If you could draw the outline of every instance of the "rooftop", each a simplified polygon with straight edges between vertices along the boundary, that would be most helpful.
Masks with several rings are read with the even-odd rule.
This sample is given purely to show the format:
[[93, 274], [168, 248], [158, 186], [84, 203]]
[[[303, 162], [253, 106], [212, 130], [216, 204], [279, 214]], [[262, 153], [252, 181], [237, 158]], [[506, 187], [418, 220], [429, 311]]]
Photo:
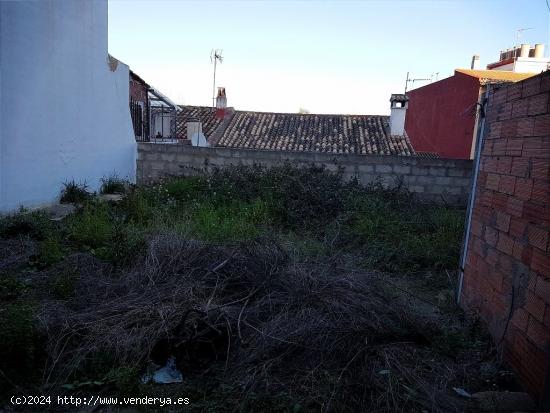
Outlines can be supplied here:
[[508, 71], [494, 70], [482, 70], [460, 69], [456, 69], [454, 73], [460, 73], [468, 75], [474, 77], [478, 78], [482, 84], [488, 83], [501, 82], [517, 82], [536, 75], [536, 73], [520, 73]]
[[184, 106], [180, 116], [180, 137], [185, 137], [184, 117], [193, 116], [201, 119], [203, 126], [203, 133], [212, 146], [273, 150], [319, 152], [341, 154], [361, 154], [416, 155], [407, 136], [391, 136], [388, 116], [370, 115], [334, 115], [260, 112], [252, 111], [229, 111], [226, 115], [226, 121], [216, 119], [215, 114], [210, 107]]

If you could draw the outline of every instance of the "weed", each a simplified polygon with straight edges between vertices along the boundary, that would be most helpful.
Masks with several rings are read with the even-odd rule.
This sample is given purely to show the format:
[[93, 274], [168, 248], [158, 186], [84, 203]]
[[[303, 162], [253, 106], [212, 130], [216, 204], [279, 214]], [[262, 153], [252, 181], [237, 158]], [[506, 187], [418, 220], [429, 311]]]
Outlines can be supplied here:
[[121, 194], [126, 192], [126, 188], [128, 184], [127, 181], [120, 178], [115, 174], [114, 175], [107, 177], [101, 179], [102, 184], [100, 189], [100, 193], [105, 194]]
[[113, 233], [113, 228], [108, 207], [106, 203], [98, 202], [86, 203], [83, 209], [80, 213], [72, 215], [69, 219], [68, 228], [70, 238], [77, 242], [81, 246], [92, 249], [105, 246], [110, 239]]
[[39, 253], [34, 259], [34, 263], [37, 267], [42, 268], [46, 268], [61, 261], [64, 256], [64, 251], [59, 238], [51, 236], [41, 241], [39, 248]]
[[50, 287], [52, 293], [56, 298], [61, 300], [65, 300], [69, 299], [74, 296], [76, 284], [77, 279], [78, 275], [75, 269], [65, 269], [55, 275], [51, 281]]
[[0, 353], [2, 356], [0, 359], [0, 370], [5, 374], [10, 375], [12, 383], [24, 379], [29, 379], [33, 374], [33, 368], [40, 349], [38, 341], [38, 335], [33, 323], [33, 308], [29, 303], [12, 302], [3, 306], [2, 311], [0, 311], [0, 335], [2, 338], [0, 341]]
[[0, 301], [6, 302], [14, 300], [20, 297], [27, 288], [27, 286], [23, 283], [13, 276], [7, 275], [2, 275], [0, 279]]
[[27, 235], [33, 238], [40, 239], [44, 239], [54, 231], [54, 226], [47, 214], [41, 211], [35, 211], [29, 212], [23, 209], [19, 213], [8, 215], [0, 219], [0, 236], [5, 237], [11, 237], [21, 235]]
[[63, 183], [63, 188], [61, 192], [60, 203], [82, 203], [90, 199], [92, 195], [89, 191], [88, 185], [84, 182], [78, 183], [73, 180]]
[[199, 238], [210, 241], [220, 241], [218, 242], [252, 239], [260, 234], [260, 224], [268, 222], [266, 204], [259, 200], [249, 203], [234, 203], [224, 206], [215, 206], [200, 204], [195, 205], [195, 210], [192, 214], [191, 223], [192, 230]]

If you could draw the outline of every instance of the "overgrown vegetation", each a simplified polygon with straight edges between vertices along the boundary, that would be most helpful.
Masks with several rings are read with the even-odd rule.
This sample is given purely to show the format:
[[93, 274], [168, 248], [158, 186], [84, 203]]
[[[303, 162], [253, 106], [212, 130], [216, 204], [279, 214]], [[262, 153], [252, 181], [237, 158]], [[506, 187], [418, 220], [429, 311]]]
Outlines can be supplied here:
[[60, 203], [82, 203], [90, 199], [92, 195], [89, 190], [87, 183], [85, 182], [78, 183], [72, 180], [63, 183], [63, 188], [61, 192]]
[[[202, 411], [364, 411], [389, 412], [470, 410], [451, 388], [486, 389], [487, 385], [507, 388], [489, 342], [478, 324], [457, 310], [452, 301], [452, 277], [458, 261], [464, 211], [433, 205], [422, 205], [397, 182], [394, 188], [364, 187], [317, 167], [297, 168], [287, 165], [278, 168], [240, 167], [192, 177], [174, 179], [151, 187], [131, 188], [122, 201], [114, 204], [90, 197], [58, 226], [42, 214], [25, 212], [0, 219], [0, 281], [0, 300], [10, 307], [0, 314], [0, 334], [8, 338], [0, 348], [7, 363], [0, 366], [3, 395], [24, 389], [140, 395], [190, 395], [193, 406]], [[184, 383], [166, 387], [142, 384], [140, 378], [153, 362], [162, 366], [171, 355], [184, 375]], [[37, 375], [5, 380], [5, 375], [17, 370], [20, 357]], [[489, 362], [496, 366], [489, 374], [480, 367]]]
[[100, 193], [105, 194], [123, 194], [128, 186], [128, 182], [120, 178], [115, 174], [110, 176], [101, 179], [102, 184], [100, 189]]

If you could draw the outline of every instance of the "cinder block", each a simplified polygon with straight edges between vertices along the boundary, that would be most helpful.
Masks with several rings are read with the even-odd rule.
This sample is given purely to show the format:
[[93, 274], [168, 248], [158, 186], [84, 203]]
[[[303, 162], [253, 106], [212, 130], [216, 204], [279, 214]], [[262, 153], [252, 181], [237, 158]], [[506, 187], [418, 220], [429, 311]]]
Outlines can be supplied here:
[[361, 172], [374, 172], [374, 167], [373, 165], [369, 165], [361, 164], [357, 166], [358, 171]]
[[375, 166], [375, 171], [381, 173], [392, 173], [393, 171], [393, 170], [392, 166], [388, 165], [381, 165], [379, 164]]
[[413, 166], [412, 169], [411, 173], [414, 175], [420, 175], [420, 176], [429, 174], [429, 169], [428, 167], [418, 166]]
[[393, 168], [394, 173], [399, 174], [410, 174], [411, 172], [411, 168], [410, 166], [402, 165], [394, 165]]
[[429, 174], [433, 176], [445, 176], [446, 174], [446, 168], [442, 167], [430, 167], [429, 170]]
[[442, 185], [451, 185], [453, 181], [453, 178], [447, 177], [435, 177], [435, 184]]

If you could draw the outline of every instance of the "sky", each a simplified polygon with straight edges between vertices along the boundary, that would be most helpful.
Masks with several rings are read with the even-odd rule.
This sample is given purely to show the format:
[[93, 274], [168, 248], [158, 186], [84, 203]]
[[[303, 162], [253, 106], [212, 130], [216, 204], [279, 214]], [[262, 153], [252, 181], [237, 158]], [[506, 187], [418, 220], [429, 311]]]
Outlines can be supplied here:
[[[441, 79], [452, 75], [455, 68], [469, 68], [472, 55], [479, 54], [482, 68], [498, 59], [500, 50], [522, 43], [550, 43], [550, 13], [546, 0], [442, 0], [420, 1], [413, 0], [299, 1], [265, 1], [109, 0], [109, 52], [123, 62], [150, 84], [179, 104], [192, 105], [212, 105], [213, 67], [210, 57], [212, 49], [221, 49], [224, 60], [217, 66], [216, 85], [226, 87], [228, 105], [240, 110], [298, 113], [300, 107], [312, 113], [385, 115], [389, 113], [389, 98], [392, 93], [403, 93], [407, 71], [412, 79]], [[424, 85], [427, 81], [415, 81], [413, 87]]]

